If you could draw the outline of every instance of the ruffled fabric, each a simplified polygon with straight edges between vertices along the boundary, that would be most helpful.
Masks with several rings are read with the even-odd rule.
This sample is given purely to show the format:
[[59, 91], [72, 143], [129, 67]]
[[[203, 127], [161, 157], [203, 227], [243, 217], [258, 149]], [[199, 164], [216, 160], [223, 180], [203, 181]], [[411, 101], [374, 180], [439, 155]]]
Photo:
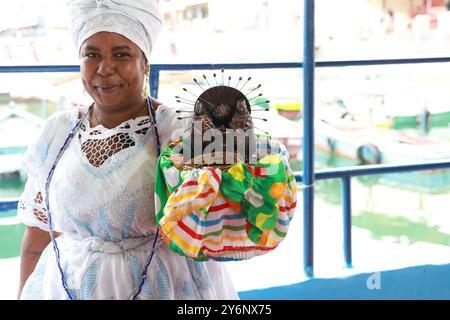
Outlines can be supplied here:
[[[163, 151], [159, 158], [156, 179], [155, 196], [157, 213], [156, 220], [164, 239], [171, 249], [180, 254], [199, 260], [211, 259], [221, 261], [248, 259], [268, 252], [276, 248], [286, 235], [296, 207], [296, 186], [294, 176], [288, 165], [286, 149], [280, 144], [265, 137], [267, 143], [263, 145], [268, 148], [270, 152], [264, 156], [255, 164], [238, 163], [223, 172], [218, 168], [206, 167], [199, 169], [191, 169], [178, 166], [176, 159], [182, 157], [179, 153], [182, 140], [175, 141]], [[263, 144], [264, 139], [260, 139], [259, 147]]]

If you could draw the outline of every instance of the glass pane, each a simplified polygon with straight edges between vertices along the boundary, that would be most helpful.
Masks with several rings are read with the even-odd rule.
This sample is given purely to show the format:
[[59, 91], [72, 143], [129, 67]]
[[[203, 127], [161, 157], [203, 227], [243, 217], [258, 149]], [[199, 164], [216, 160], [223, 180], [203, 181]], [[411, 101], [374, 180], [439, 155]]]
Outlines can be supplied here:
[[344, 1], [322, 0], [316, 0], [316, 36], [317, 60], [352, 60], [421, 57], [450, 56], [450, 48], [446, 44], [450, 38], [450, 14], [448, 1], [440, 0], [435, 1], [415, 0], [348, 0]]
[[315, 102], [316, 112], [315, 140], [317, 152], [316, 167], [330, 167], [369, 163], [398, 163], [423, 161], [450, 158], [450, 113], [449, 94], [445, 84], [450, 81], [450, 64], [446, 63], [397, 65], [333, 68], [317, 68], [316, 73], [316, 91]]
[[[152, 55], [152, 63], [202, 63], [248, 61], [298, 61], [301, 53], [302, 42], [301, 11], [301, 1], [291, 0], [276, 1], [272, 0], [233, 0], [187, 1], [174, 0], [170, 1], [159, 1], [164, 19], [164, 25]], [[44, 0], [40, 1], [28, 0], [17, 0], [4, 5], [0, 13], [0, 65], [59, 64], [78, 64], [78, 58], [68, 28], [67, 12], [64, 1]]]

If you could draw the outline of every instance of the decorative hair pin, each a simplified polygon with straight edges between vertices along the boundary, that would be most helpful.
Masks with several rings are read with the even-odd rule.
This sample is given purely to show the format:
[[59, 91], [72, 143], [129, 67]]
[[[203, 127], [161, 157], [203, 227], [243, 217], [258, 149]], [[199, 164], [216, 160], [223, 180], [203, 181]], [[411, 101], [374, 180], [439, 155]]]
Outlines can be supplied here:
[[[176, 110], [178, 120], [193, 119], [190, 135], [191, 150], [189, 154], [194, 155], [192, 159], [204, 156], [208, 157], [212, 149], [225, 154], [231, 150], [236, 154], [247, 160], [253, 157], [251, 145], [255, 143], [255, 137], [254, 128], [268, 135], [266, 131], [255, 126], [253, 120], [259, 120], [267, 122], [267, 118], [253, 116], [251, 112], [266, 111], [270, 109], [263, 106], [271, 101], [262, 98], [263, 94], [258, 92], [262, 84], [253, 87], [249, 86], [252, 77], [245, 78], [241, 76], [234, 82], [231, 76], [226, 78], [222, 69], [220, 77], [214, 72], [211, 80], [204, 73], [201, 80], [194, 78], [194, 89], [182, 88], [190, 97], [175, 96], [177, 102], [187, 107]], [[234, 133], [233, 142], [233, 147], [230, 146], [229, 133]], [[222, 143], [218, 150], [214, 149], [217, 142]], [[202, 90], [199, 94], [194, 93], [195, 89]], [[237, 150], [244, 145], [245, 150]], [[246, 94], [242, 92], [248, 87]], [[244, 137], [239, 138], [242, 132]], [[212, 142], [210, 136], [214, 136]]]
[[261, 88], [261, 84], [251, 89], [245, 94], [241, 91], [248, 85], [253, 77], [248, 77], [244, 82], [241, 75], [234, 86], [229, 86], [232, 81], [232, 76], [228, 76], [228, 82], [225, 86], [224, 68], [221, 71], [221, 84], [218, 79], [217, 74], [213, 73], [214, 82], [210, 82], [205, 74], [202, 75], [203, 81], [201, 82], [195, 78], [193, 80], [202, 92], [198, 95], [184, 87], [183, 91], [188, 93], [196, 99], [194, 100], [179, 96], [175, 96], [178, 103], [190, 106], [194, 106], [194, 110], [178, 109], [176, 113], [190, 113], [191, 116], [178, 117], [179, 120], [189, 118], [196, 120], [201, 120], [205, 118], [209, 119], [209, 127], [221, 129], [241, 129], [246, 130], [253, 128], [264, 131], [254, 126], [252, 119], [267, 121], [267, 118], [255, 117], [250, 114], [255, 111], [268, 111], [268, 108], [261, 107], [251, 108], [269, 103], [269, 100], [259, 101], [255, 99], [263, 97], [262, 93], [249, 97], [253, 93]]

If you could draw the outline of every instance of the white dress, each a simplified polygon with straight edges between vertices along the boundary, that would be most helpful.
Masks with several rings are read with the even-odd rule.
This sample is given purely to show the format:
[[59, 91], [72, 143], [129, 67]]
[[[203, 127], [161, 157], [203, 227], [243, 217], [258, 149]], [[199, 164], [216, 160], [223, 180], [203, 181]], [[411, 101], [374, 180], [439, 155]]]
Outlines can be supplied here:
[[[156, 140], [148, 116], [127, 120], [112, 130], [101, 126], [90, 128], [88, 118], [85, 119], [58, 163], [54, 172], [49, 189], [49, 200], [54, 230], [62, 233], [57, 239], [61, 265], [69, 291], [74, 299], [130, 299], [141, 282], [143, 269], [148, 258], [156, 231], [154, 205], [154, 185], [156, 162]], [[163, 241], [159, 240], [144, 283], [139, 299], [238, 299], [237, 295], [224, 265], [218, 262], [197, 262], [171, 251]], [[29, 146], [24, 157], [24, 166], [28, 174], [28, 180], [19, 203], [18, 214], [24, 224], [49, 231], [48, 216], [45, 206], [45, 185], [48, 174], [67, 136], [78, 120], [78, 109], [56, 113], [48, 119], [35, 143]], [[32, 273], [25, 284], [20, 299], [69, 299], [62, 283], [52, 244], [49, 243]], [[179, 138], [174, 133], [182, 133], [187, 123], [176, 119], [177, 115], [174, 109], [160, 104], [156, 112], [156, 117], [162, 149], [173, 139]], [[96, 156], [97, 162], [93, 162], [89, 157], [94, 152], [103, 152], [103, 157]], [[117, 152], [113, 154], [108, 153], [109, 147], [115, 145]]]

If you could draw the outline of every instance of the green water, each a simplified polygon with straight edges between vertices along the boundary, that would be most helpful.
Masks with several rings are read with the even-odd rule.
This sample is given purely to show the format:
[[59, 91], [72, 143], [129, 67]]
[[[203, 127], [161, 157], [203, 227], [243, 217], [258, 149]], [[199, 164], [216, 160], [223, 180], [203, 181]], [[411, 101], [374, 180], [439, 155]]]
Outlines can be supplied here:
[[0, 225], [0, 259], [16, 257], [20, 255], [21, 246], [21, 242], [26, 227], [22, 224], [12, 224], [10, 225]]
[[352, 221], [353, 225], [364, 229], [370, 230], [374, 239], [381, 239], [387, 236], [393, 237], [397, 243], [402, 243], [406, 238], [409, 244], [412, 244], [420, 242], [425, 242], [442, 245], [446, 246], [450, 244], [450, 234], [446, 233], [440, 231], [438, 226], [428, 226], [423, 222], [414, 222], [402, 217], [393, 217], [381, 213], [363, 212], [363, 214], [352, 217]]
[[0, 199], [3, 198], [11, 198], [18, 197], [23, 191], [24, 187], [24, 183], [23, 183], [18, 175], [12, 175], [12, 176], [4, 178], [0, 178]]
[[[415, 172], [362, 176], [351, 179], [352, 205], [352, 226], [369, 231], [373, 240], [380, 240], [388, 238], [397, 243], [406, 243], [410, 245], [420, 242], [446, 246], [450, 245], [450, 235], [449, 231], [450, 217], [447, 213], [448, 201], [450, 197], [450, 170], [435, 172]], [[342, 188], [340, 179], [316, 180], [315, 187], [315, 197], [335, 207], [334, 214], [342, 215]], [[353, 161], [316, 151], [316, 168], [327, 168], [358, 165]], [[316, 210], [315, 215], [324, 214]]]
[[[7, 210], [9, 211], [0, 212], [0, 259], [15, 257], [20, 256], [21, 242], [26, 227], [22, 224], [2, 222], [16, 215], [16, 210]], [[19, 196], [22, 192], [24, 188], [24, 184], [18, 176], [11, 176], [11, 177], [0, 179], [0, 198], [11, 198]]]

